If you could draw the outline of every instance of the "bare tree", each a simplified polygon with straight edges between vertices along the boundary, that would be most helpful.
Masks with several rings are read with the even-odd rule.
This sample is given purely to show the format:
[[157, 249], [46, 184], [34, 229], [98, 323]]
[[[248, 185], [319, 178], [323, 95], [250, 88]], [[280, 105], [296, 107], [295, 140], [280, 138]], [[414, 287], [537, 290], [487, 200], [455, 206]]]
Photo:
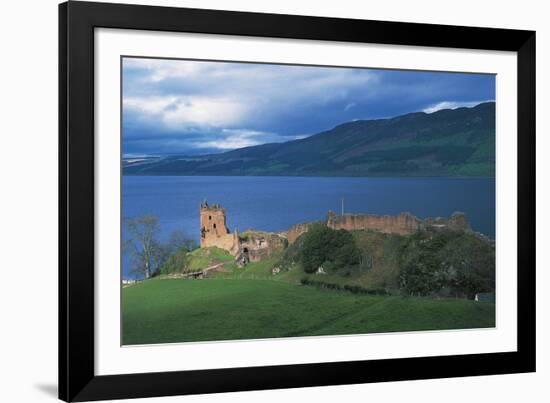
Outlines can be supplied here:
[[124, 251], [130, 254], [132, 262], [132, 267], [131, 271], [142, 275], [148, 279], [159, 267], [162, 263], [165, 254], [162, 246], [157, 238], [159, 231], [159, 220], [157, 216], [149, 215], [144, 215], [127, 220], [126, 227], [129, 238], [125, 242], [124, 247]]
[[167, 241], [164, 246], [165, 252], [167, 257], [171, 255], [176, 253], [182, 249], [184, 249], [188, 251], [192, 251], [196, 246], [195, 242], [191, 239], [186, 236], [185, 233], [179, 230], [176, 230], [171, 233]]

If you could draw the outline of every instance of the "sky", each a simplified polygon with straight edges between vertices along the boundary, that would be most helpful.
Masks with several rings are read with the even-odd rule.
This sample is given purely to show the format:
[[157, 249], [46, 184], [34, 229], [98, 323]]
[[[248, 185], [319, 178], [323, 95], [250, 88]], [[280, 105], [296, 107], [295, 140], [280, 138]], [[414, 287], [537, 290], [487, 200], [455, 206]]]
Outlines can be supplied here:
[[387, 118], [418, 111], [429, 113], [442, 109], [472, 106], [495, 99], [495, 76], [480, 74], [326, 67], [136, 58], [123, 58], [122, 77], [123, 155], [128, 156], [158, 155], [169, 154], [194, 155], [223, 152], [238, 148], [266, 143], [287, 141], [306, 137], [332, 128], [342, 123], [357, 120]]

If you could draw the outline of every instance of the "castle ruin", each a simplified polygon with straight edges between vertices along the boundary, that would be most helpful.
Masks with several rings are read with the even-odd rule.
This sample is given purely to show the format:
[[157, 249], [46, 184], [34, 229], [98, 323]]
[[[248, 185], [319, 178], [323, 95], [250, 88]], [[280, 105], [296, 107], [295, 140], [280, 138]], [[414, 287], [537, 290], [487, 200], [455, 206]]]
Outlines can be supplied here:
[[232, 255], [236, 255], [239, 251], [239, 239], [237, 231], [233, 233], [230, 232], [226, 225], [226, 210], [216, 203], [209, 207], [207, 200], [200, 204], [200, 226], [201, 230], [200, 243], [201, 248], [214, 246], [229, 251]]
[[282, 252], [286, 246], [286, 239], [278, 234], [260, 231], [248, 230], [241, 234], [236, 230], [232, 233], [228, 230], [226, 222], [226, 210], [218, 204], [209, 205], [205, 200], [200, 207], [200, 225], [201, 231], [200, 244], [201, 248], [210, 247], [217, 247], [227, 251], [236, 258], [237, 262], [243, 265], [251, 261], [259, 261], [263, 259], [268, 258], [279, 252]]
[[[209, 205], [205, 200], [200, 206], [200, 225], [201, 231], [200, 244], [201, 248], [210, 247], [216, 247], [228, 251], [238, 263], [243, 265], [251, 261], [259, 261], [270, 257], [282, 251], [289, 245], [295, 242], [298, 237], [308, 231], [312, 223], [303, 223], [292, 226], [286, 233], [273, 233], [261, 231], [248, 230], [240, 234], [235, 230], [232, 234], [226, 226], [226, 210], [218, 204]], [[369, 230], [389, 234], [407, 235], [429, 227], [437, 229], [448, 228], [454, 230], [471, 231], [470, 227], [464, 213], [458, 212], [453, 213], [449, 218], [440, 217], [420, 219], [410, 213], [404, 212], [397, 215], [351, 214], [337, 214], [329, 210], [325, 223], [329, 228], [337, 230], [342, 229], [350, 231]]]

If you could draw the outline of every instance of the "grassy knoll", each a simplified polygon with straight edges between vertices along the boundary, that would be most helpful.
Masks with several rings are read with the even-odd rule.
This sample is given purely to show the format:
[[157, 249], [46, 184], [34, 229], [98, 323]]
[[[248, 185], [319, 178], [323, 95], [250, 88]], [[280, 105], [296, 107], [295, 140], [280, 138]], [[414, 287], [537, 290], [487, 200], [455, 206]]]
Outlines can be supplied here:
[[477, 302], [461, 299], [437, 299], [383, 296], [368, 296], [301, 286], [285, 281], [270, 281], [268, 275], [263, 282], [260, 277], [267, 269], [263, 263], [249, 266], [241, 272], [237, 270], [226, 278], [216, 278], [204, 280], [172, 280], [152, 279], [122, 290], [123, 316], [123, 344], [140, 344], [197, 341], [247, 339], [340, 334], [446, 329], [495, 327], [495, 305], [491, 303]]
[[167, 260], [160, 269], [160, 277], [167, 277], [180, 276], [186, 273], [199, 271], [206, 268], [220, 263], [224, 263], [224, 265], [231, 265], [235, 259], [227, 251], [214, 247], [210, 248], [198, 248], [190, 252], [183, 248], [178, 251]]
[[190, 258], [189, 261], [188, 266], [186, 271], [193, 271], [200, 270], [218, 263], [227, 262], [231, 262], [235, 259], [228, 252], [223, 250], [216, 247], [212, 247], [210, 248], [200, 248], [196, 249], [188, 254]]

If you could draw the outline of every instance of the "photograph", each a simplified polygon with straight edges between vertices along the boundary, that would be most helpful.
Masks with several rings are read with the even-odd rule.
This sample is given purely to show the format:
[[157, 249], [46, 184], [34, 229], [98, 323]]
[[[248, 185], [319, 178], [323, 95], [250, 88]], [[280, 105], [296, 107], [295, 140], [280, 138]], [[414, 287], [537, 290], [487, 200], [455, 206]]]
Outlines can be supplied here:
[[528, 396], [548, 396], [550, 373], [550, 293], [543, 288], [550, 283], [549, 213], [550, 133], [550, 24], [542, 2], [464, 1], [454, 7], [438, 0], [366, 2], [212, 0], [34, 0], [3, 3], [2, 124], [2, 219], [3, 241], [1, 403], [91, 402], [180, 403], [363, 403], [376, 402], [439, 403], [522, 402]]
[[496, 296], [495, 225], [495, 187], [496, 75], [484, 73], [382, 69], [351, 66], [301, 65], [121, 56], [121, 345], [139, 345], [257, 339], [494, 328]]

